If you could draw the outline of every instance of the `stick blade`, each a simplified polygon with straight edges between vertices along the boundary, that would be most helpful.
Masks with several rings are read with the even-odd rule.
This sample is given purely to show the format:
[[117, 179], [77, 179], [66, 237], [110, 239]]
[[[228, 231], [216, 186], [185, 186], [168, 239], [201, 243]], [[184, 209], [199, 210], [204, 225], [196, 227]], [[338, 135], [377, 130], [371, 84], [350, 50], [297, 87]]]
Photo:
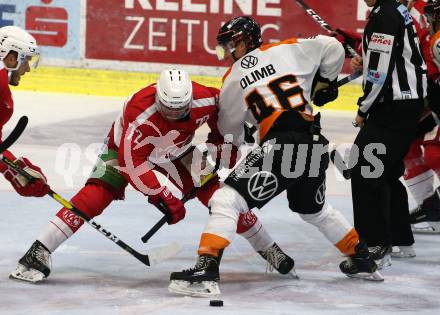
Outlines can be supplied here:
[[148, 254], [150, 265], [151, 266], [157, 265], [163, 261], [176, 255], [182, 250], [182, 246], [179, 242], [175, 241], [169, 244], [155, 249], [151, 249]]
[[376, 282], [382, 282], [384, 281], [384, 277], [383, 276], [379, 271], [376, 271], [372, 273], [366, 273], [350, 274], [346, 274], [348, 277], [362, 280]]

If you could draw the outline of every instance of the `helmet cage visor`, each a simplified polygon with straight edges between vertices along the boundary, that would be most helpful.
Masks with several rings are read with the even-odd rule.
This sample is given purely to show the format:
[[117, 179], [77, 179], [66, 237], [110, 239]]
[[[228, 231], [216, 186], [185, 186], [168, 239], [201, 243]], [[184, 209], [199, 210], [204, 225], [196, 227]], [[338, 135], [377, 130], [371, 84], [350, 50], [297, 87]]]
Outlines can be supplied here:
[[227, 51], [229, 54], [233, 54], [235, 51], [236, 47], [236, 43], [234, 40], [230, 40], [230, 41], [223, 43], [219, 43], [216, 47], [216, 53], [219, 60], [224, 60], [225, 56]]
[[21, 60], [19, 61], [20, 65], [18, 67], [22, 64], [27, 61], [29, 65], [30, 68], [35, 69], [37, 68], [41, 58], [39, 53], [33, 55], [21, 56], [20, 58]]
[[183, 118], [187, 116], [189, 113], [191, 109], [191, 103], [193, 102], [189, 101], [186, 105], [186, 106], [173, 107], [161, 101], [159, 97], [156, 97], [156, 100], [157, 108], [161, 115], [168, 120], [178, 120]]
[[[6, 67], [7, 70], [14, 71], [19, 69], [21, 65], [25, 63], [26, 62], [28, 62], [30, 68], [35, 69], [37, 68], [40, 61], [40, 54], [38, 48], [32, 48], [33, 51], [31, 53], [17, 52], [17, 63], [15, 67]], [[10, 52], [14, 51], [15, 50], [10, 50]]]

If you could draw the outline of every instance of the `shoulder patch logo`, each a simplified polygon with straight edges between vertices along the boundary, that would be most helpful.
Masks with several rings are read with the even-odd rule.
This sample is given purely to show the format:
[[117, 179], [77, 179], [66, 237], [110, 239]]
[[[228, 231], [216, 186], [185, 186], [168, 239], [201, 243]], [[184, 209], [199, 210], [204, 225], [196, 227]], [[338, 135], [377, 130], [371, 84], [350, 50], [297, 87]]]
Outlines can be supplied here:
[[400, 13], [404, 19], [405, 23], [405, 25], [407, 25], [413, 22], [412, 18], [406, 7], [407, 6], [405, 6], [401, 4], [397, 9]]
[[390, 54], [392, 50], [394, 42], [394, 36], [388, 34], [378, 33], [374, 32], [371, 36], [370, 40], [368, 44], [368, 50], [371, 51], [383, 54]]
[[247, 56], [245, 56], [241, 61], [241, 67], [245, 69], [249, 69], [252, 68], [257, 65], [258, 61], [258, 58], [251, 55]]

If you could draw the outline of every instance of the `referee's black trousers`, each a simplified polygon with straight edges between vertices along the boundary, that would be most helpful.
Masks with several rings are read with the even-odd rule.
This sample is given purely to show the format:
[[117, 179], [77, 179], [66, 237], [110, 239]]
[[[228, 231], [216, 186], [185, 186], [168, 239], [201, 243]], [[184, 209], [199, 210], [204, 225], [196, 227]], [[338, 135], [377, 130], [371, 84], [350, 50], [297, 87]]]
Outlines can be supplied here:
[[[409, 149], [410, 144], [415, 136], [418, 119], [423, 108], [423, 100], [406, 100], [377, 104], [376, 109], [370, 113], [368, 118], [358, 134], [354, 143], [359, 150], [359, 156], [358, 163], [351, 169], [351, 180], [354, 221], [354, 225], [361, 238], [365, 240], [369, 246], [383, 245], [408, 246], [413, 244], [414, 240], [408, 218], [409, 213], [407, 192], [405, 187], [399, 179], [404, 173], [403, 159]], [[385, 155], [372, 149], [372, 154], [368, 154], [370, 148], [377, 144], [383, 144], [386, 149]], [[352, 151], [351, 159], [354, 156]]]

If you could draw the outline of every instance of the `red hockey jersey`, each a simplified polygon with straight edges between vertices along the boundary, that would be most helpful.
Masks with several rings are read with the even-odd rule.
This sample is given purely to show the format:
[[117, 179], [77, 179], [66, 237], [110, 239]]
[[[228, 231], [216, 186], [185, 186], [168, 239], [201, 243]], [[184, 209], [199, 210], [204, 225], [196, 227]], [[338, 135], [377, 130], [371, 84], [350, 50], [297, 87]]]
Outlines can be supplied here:
[[[4, 67], [3, 63], [1, 61], [0, 72], [0, 142], [2, 141], [3, 135], [3, 129], [4, 125], [8, 122], [11, 117], [13, 113], [14, 107], [11, 90], [10, 91], [9, 84], [8, 71]], [[6, 150], [2, 154], [12, 160], [15, 160], [15, 157], [10, 151]], [[0, 161], [0, 172], [3, 172], [7, 168], [5, 164]]]
[[160, 166], [180, 157], [190, 149], [196, 130], [206, 122], [211, 129], [207, 142], [218, 145], [224, 141], [217, 128], [218, 96], [219, 90], [193, 82], [193, 98], [191, 111], [188, 117], [180, 121], [169, 121], [161, 116], [156, 107], [155, 98], [156, 89], [154, 84], [142, 89], [130, 97], [126, 102], [123, 110], [114, 123], [113, 133], [110, 137], [109, 147], [113, 145], [118, 148], [118, 161], [121, 170], [131, 184], [140, 191], [143, 185], [154, 190], [159, 187], [159, 182], [152, 170], [153, 166]]

